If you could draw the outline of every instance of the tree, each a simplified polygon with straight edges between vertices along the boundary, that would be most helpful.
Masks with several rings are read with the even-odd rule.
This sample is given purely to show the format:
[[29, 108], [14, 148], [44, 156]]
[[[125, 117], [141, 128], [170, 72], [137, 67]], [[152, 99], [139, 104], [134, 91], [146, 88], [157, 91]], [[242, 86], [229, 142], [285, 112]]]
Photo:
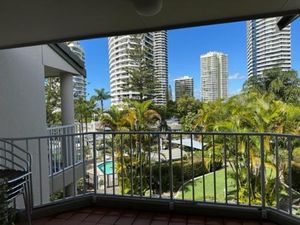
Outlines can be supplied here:
[[101, 115], [100, 119], [101, 121], [104, 126], [104, 127], [108, 127], [112, 129], [111, 130], [115, 131], [127, 129], [125, 125], [125, 116], [127, 112], [127, 110], [121, 110], [117, 108], [119, 107], [113, 106], [106, 112]]
[[300, 79], [297, 75], [297, 72], [293, 70], [289, 71], [284, 71], [279, 68], [274, 68], [272, 69], [265, 70], [261, 76], [253, 76], [248, 79], [245, 83], [243, 87], [244, 91], [249, 92], [253, 91], [257, 92], [261, 94], [266, 94], [268, 93], [273, 95], [277, 100], [281, 100], [284, 102], [298, 104], [300, 103]]
[[109, 92], [106, 92], [104, 88], [100, 88], [102, 89], [94, 89], [95, 93], [96, 91], [96, 96], [95, 94], [94, 98], [96, 101], [100, 101], [101, 105], [101, 111], [103, 112], [104, 107], [103, 105], [103, 101], [108, 99], [112, 97], [110, 96]]
[[185, 116], [190, 112], [193, 113], [198, 113], [196, 112], [200, 109], [201, 103], [200, 101], [192, 97], [186, 96], [181, 98], [176, 101], [176, 105], [178, 117], [181, 118]]
[[127, 122], [130, 127], [130, 130], [134, 130], [138, 131], [149, 130], [149, 127], [150, 129], [152, 124], [153, 126], [156, 122], [161, 120], [161, 118], [160, 114], [156, 111], [152, 109], [150, 109], [150, 105], [152, 104], [152, 100], [149, 100], [141, 102], [135, 101], [130, 101], [129, 108], [126, 117]]
[[92, 97], [90, 100], [86, 100], [82, 97], [78, 98], [80, 99], [75, 100], [75, 117], [81, 124], [83, 128], [83, 124], [85, 121], [86, 131], [87, 133], [88, 131], [88, 127], [87, 125], [88, 121], [91, 121], [93, 114], [95, 111], [96, 104], [94, 99]]
[[46, 79], [45, 84], [46, 105], [46, 110], [47, 122], [48, 126], [61, 124], [61, 108], [60, 89], [60, 82], [59, 78], [51, 77]]
[[128, 73], [129, 77], [125, 82], [123, 86], [124, 91], [138, 92], [139, 98], [137, 100], [142, 101], [146, 99], [154, 99], [154, 90], [156, 86], [155, 74], [154, 69], [152, 57], [152, 50], [144, 43], [145, 35], [143, 34], [138, 34], [136, 35], [132, 35], [130, 46], [130, 48], [127, 52], [129, 56], [129, 60], [131, 61], [133, 65], [128, 67], [125, 71]]

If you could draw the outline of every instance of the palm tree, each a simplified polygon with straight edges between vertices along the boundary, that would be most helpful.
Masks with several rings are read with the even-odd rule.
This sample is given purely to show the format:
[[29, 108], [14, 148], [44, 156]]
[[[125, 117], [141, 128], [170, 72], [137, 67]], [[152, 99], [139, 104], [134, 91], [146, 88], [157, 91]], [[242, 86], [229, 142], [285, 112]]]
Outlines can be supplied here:
[[103, 101], [108, 99], [112, 97], [110, 96], [109, 92], [105, 91], [105, 89], [103, 88], [100, 89], [95, 89], [93, 90], [97, 93], [95, 94], [97, 95], [93, 96], [96, 101], [100, 101], [101, 107], [101, 108], [102, 113], [104, 108], [103, 104]]
[[149, 130], [150, 127], [156, 123], [156, 122], [161, 120], [161, 118], [160, 114], [156, 111], [152, 109], [150, 109], [150, 105], [152, 104], [152, 100], [147, 100], [142, 102], [136, 101], [130, 101], [129, 103], [129, 107], [128, 112], [126, 116], [127, 121], [130, 126], [130, 130], [142, 131], [143, 130]]
[[88, 128], [87, 124], [90, 119], [91, 121], [92, 116], [95, 111], [96, 104], [94, 99], [92, 97], [90, 100], [86, 100], [82, 97], [81, 97], [75, 101], [75, 115], [76, 119], [80, 122], [82, 127], [83, 127], [83, 123], [85, 122], [86, 130], [86, 132], [88, 132]]
[[101, 121], [104, 126], [104, 127], [108, 127], [112, 130], [115, 131], [127, 129], [126, 126], [126, 117], [127, 110], [121, 110], [116, 107], [117, 106], [112, 106], [107, 112], [103, 113], [101, 117], [100, 118]]

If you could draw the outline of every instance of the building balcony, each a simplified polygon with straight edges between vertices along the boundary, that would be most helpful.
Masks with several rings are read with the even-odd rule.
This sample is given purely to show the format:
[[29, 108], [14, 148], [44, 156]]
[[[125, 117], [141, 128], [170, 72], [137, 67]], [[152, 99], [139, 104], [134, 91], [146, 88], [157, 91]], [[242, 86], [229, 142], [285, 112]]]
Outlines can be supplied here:
[[[213, 133], [191, 132], [117, 132], [108, 131], [97, 133], [70, 133], [66, 132], [37, 137], [9, 139], [6, 140], [31, 153], [36, 164], [33, 170], [33, 197], [34, 203], [33, 224], [189, 224], [300, 224], [300, 194], [296, 186], [300, 176], [295, 171], [297, 160], [295, 153], [299, 147], [300, 136], [264, 133]], [[48, 151], [48, 159], [42, 159], [40, 153]], [[48, 176], [47, 183], [41, 176], [46, 169]], [[18, 225], [24, 221], [20, 212]]]

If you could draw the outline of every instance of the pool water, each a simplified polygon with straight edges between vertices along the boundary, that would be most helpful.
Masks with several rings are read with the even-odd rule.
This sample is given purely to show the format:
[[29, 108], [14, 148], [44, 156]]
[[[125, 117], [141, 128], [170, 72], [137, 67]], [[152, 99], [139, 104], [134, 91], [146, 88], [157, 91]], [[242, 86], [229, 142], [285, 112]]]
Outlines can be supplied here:
[[[111, 161], [106, 161], [104, 165], [104, 163], [100, 163], [98, 166], [98, 169], [104, 173], [104, 172], [109, 175], [109, 174], [113, 174], [113, 162]], [[105, 165], [105, 169], [104, 167]]]

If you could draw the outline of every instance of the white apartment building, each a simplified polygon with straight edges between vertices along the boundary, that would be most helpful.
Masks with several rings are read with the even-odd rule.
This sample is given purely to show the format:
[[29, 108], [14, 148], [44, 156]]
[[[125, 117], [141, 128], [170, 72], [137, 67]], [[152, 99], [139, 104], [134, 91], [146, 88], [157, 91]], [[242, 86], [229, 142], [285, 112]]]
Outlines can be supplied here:
[[247, 21], [247, 61], [248, 77], [254, 75], [261, 75], [265, 69], [270, 69], [276, 67], [282, 68], [284, 70], [291, 70], [291, 27], [290, 25], [286, 27], [281, 31], [278, 31], [276, 23], [277, 25], [278, 18], [274, 17], [273, 18], [259, 19], [255, 20]]
[[182, 97], [186, 96], [193, 97], [194, 95], [194, 82], [192, 77], [186, 76], [185, 76], [175, 79], [175, 100], [177, 100]]
[[[133, 99], [138, 97], [139, 93], [132, 91], [125, 91], [123, 87], [126, 81], [129, 77], [128, 73], [126, 72], [126, 68], [135, 66], [133, 61], [129, 57], [128, 51], [131, 47], [132, 39], [132, 35], [125, 35], [123, 36], [116, 36], [108, 38], [109, 51], [109, 63], [111, 98], [111, 104], [114, 105], [122, 103], [124, 99], [129, 98]], [[157, 104], [166, 104], [167, 89], [168, 81], [167, 53], [167, 31], [158, 31], [160, 32], [145, 33], [143, 36], [142, 45], [150, 50], [148, 56], [154, 67], [154, 75], [153, 79], [156, 79], [157, 82], [157, 86], [154, 91], [154, 95], [156, 96], [154, 100]]]
[[201, 55], [200, 59], [201, 67], [201, 85], [202, 101], [213, 101], [220, 98], [227, 98], [228, 86], [228, 57], [226, 54], [219, 52], [208, 52], [207, 54]]
[[[74, 88], [73, 93], [75, 98], [83, 97], [85, 100], [86, 96], [86, 77], [82, 76], [74, 76], [73, 78], [73, 82]], [[85, 54], [83, 49], [81, 46], [79, 41], [69, 41], [71, 42], [66, 42], [66, 43], [72, 52], [76, 54], [84, 63], [85, 61]]]
[[154, 32], [153, 34], [154, 40], [154, 45], [153, 43], [154, 49], [153, 48], [154, 60], [154, 65], [156, 81], [157, 81], [157, 86], [155, 92], [156, 92], [156, 96], [154, 100], [156, 104], [164, 105], [167, 103], [168, 89], [168, 63], [167, 42], [167, 31], [163, 30], [163, 31]]

